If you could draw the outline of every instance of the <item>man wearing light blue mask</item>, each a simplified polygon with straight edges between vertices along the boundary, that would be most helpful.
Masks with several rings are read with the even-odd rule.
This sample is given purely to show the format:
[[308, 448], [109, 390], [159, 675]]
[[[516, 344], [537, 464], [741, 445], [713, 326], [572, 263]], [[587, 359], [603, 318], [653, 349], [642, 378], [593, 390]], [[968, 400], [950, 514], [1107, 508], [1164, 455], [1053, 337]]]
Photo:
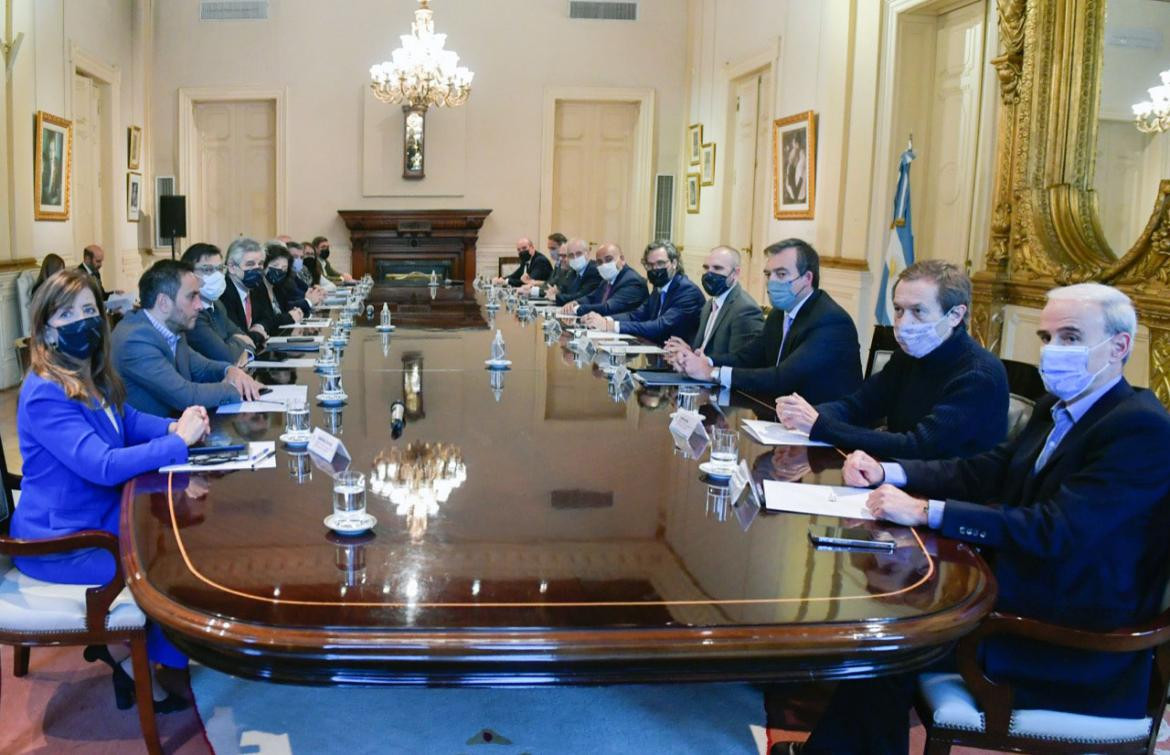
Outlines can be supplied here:
[[777, 399], [777, 417], [785, 426], [842, 449], [858, 449], [882, 457], [929, 459], [970, 456], [989, 449], [1004, 439], [1007, 427], [1008, 387], [1005, 369], [999, 359], [975, 342], [965, 330], [971, 303], [971, 281], [956, 265], [940, 260], [925, 260], [904, 269], [895, 281], [892, 294], [895, 318], [894, 333], [900, 348], [883, 368], [868, 377], [859, 390], [840, 400], [814, 407], [797, 393]]
[[[1041, 374], [1051, 394], [1039, 400], [1027, 425], [1017, 437], [973, 458], [930, 461], [900, 460], [882, 465], [860, 450], [847, 457], [843, 472], [847, 485], [876, 487], [866, 505], [875, 517], [903, 525], [935, 528], [943, 535], [993, 551], [998, 594], [994, 610], [1007, 615], [997, 627], [1020, 624], [1012, 615], [1059, 626], [1100, 632], [1141, 625], [1160, 613], [1170, 548], [1170, 468], [1165, 459], [1170, 442], [1170, 415], [1150, 390], [1132, 388], [1122, 375], [1138, 329], [1136, 313], [1128, 296], [1110, 286], [1088, 283], [1051, 290], [1040, 316]], [[1013, 709], [1035, 709], [1110, 717], [1140, 728], [1147, 711], [1153, 656], [1151, 650], [1106, 653], [1074, 650], [1000, 634], [980, 645], [982, 671], [998, 684], [1010, 684]], [[862, 751], [880, 741], [887, 751], [906, 751], [908, 739], [906, 716], [915, 688], [912, 676], [841, 684], [828, 716], [814, 729], [804, 753]], [[921, 684], [956, 699], [969, 694], [955, 677], [930, 673]]]
[[590, 259], [589, 243], [583, 239], [573, 238], [561, 247], [559, 257], [565, 264], [568, 273], [559, 285], [550, 285], [545, 292], [545, 298], [563, 307], [569, 304], [586, 298], [602, 285], [602, 279], [597, 267], [597, 263]]
[[192, 266], [201, 283], [200, 290], [201, 308], [194, 326], [186, 334], [187, 343], [195, 351], [212, 360], [229, 362], [242, 366], [252, 359], [257, 348], [253, 339], [232, 321], [221, 298], [226, 289], [227, 283], [222, 254], [215, 245], [204, 243], [191, 244], [182, 257], [182, 261]]
[[856, 328], [850, 316], [824, 291], [819, 289], [819, 257], [811, 245], [801, 239], [787, 239], [771, 245], [764, 250], [766, 258], [764, 265], [768, 295], [773, 307], [766, 319], [761, 333], [742, 348], [728, 353], [685, 352], [676, 357], [675, 368], [693, 378], [720, 384], [723, 388], [737, 390], [772, 400], [781, 395], [797, 392], [815, 402], [834, 400], [855, 390], [861, 383], [860, 350]]

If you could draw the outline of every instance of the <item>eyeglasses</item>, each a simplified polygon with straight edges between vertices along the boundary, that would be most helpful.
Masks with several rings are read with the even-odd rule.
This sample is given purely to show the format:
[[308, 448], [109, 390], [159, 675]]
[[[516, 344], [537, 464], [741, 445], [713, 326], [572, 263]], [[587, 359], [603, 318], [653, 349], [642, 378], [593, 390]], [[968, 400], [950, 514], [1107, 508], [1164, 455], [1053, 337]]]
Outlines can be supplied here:
[[656, 269], [658, 270], [667, 269], [670, 263], [669, 260], [652, 264], [644, 261], [643, 263], [644, 267], [648, 270]]
[[222, 265], [199, 265], [195, 267], [195, 272], [201, 276], [211, 275], [218, 272], [222, 274], [225, 270], [225, 266], [221, 264]]

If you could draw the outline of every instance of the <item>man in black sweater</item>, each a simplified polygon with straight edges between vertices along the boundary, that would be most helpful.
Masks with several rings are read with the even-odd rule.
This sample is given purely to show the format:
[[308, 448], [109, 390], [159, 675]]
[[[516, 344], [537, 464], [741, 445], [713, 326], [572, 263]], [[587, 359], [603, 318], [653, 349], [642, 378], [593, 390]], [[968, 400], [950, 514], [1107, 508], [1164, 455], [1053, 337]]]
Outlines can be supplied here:
[[902, 271], [894, 285], [895, 336], [900, 348], [881, 371], [870, 376], [858, 390], [836, 401], [813, 406], [798, 394], [782, 396], [776, 401], [778, 419], [789, 428], [809, 433], [811, 438], [844, 449], [857, 449], [882, 458], [931, 459], [971, 456], [990, 449], [1004, 439], [1007, 424], [1008, 390], [1006, 373], [999, 359], [977, 344], [966, 331], [965, 323], [970, 309], [971, 281], [957, 266], [937, 259], [915, 263]]

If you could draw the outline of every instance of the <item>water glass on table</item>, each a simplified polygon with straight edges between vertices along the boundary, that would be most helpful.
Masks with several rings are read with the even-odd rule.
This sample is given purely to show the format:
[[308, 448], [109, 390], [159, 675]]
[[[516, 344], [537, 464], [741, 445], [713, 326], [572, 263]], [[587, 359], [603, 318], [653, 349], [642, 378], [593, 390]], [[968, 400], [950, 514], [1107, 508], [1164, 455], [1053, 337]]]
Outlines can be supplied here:
[[333, 483], [333, 512], [335, 521], [341, 525], [357, 525], [366, 520], [366, 480], [363, 473], [347, 470], [338, 473], [335, 477]]
[[678, 387], [677, 396], [677, 408], [681, 411], [697, 411], [699, 392], [698, 386], [694, 385], [682, 385]]
[[310, 433], [310, 417], [309, 408], [306, 400], [301, 398], [291, 398], [286, 401], [285, 410], [285, 433], [289, 436], [299, 439], [308, 437]]
[[710, 457], [712, 463], [721, 467], [728, 468], [735, 467], [738, 460], [738, 449], [739, 435], [738, 431], [721, 428], [714, 428], [711, 434], [712, 438]]

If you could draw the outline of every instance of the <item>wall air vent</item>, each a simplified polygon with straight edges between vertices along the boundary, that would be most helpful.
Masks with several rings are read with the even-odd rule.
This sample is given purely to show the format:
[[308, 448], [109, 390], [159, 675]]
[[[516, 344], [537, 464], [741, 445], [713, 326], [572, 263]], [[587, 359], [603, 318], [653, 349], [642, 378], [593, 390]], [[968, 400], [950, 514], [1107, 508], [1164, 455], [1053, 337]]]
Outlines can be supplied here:
[[674, 204], [674, 192], [675, 176], [671, 174], [657, 174], [655, 185], [655, 220], [654, 224], [655, 230], [653, 238], [657, 240], [673, 240]]
[[268, 18], [268, 0], [200, 0], [200, 21], [208, 21], [264, 20]]
[[575, 19], [606, 20], [636, 21], [638, 16], [638, 0], [569, 0], [569, 17]]

